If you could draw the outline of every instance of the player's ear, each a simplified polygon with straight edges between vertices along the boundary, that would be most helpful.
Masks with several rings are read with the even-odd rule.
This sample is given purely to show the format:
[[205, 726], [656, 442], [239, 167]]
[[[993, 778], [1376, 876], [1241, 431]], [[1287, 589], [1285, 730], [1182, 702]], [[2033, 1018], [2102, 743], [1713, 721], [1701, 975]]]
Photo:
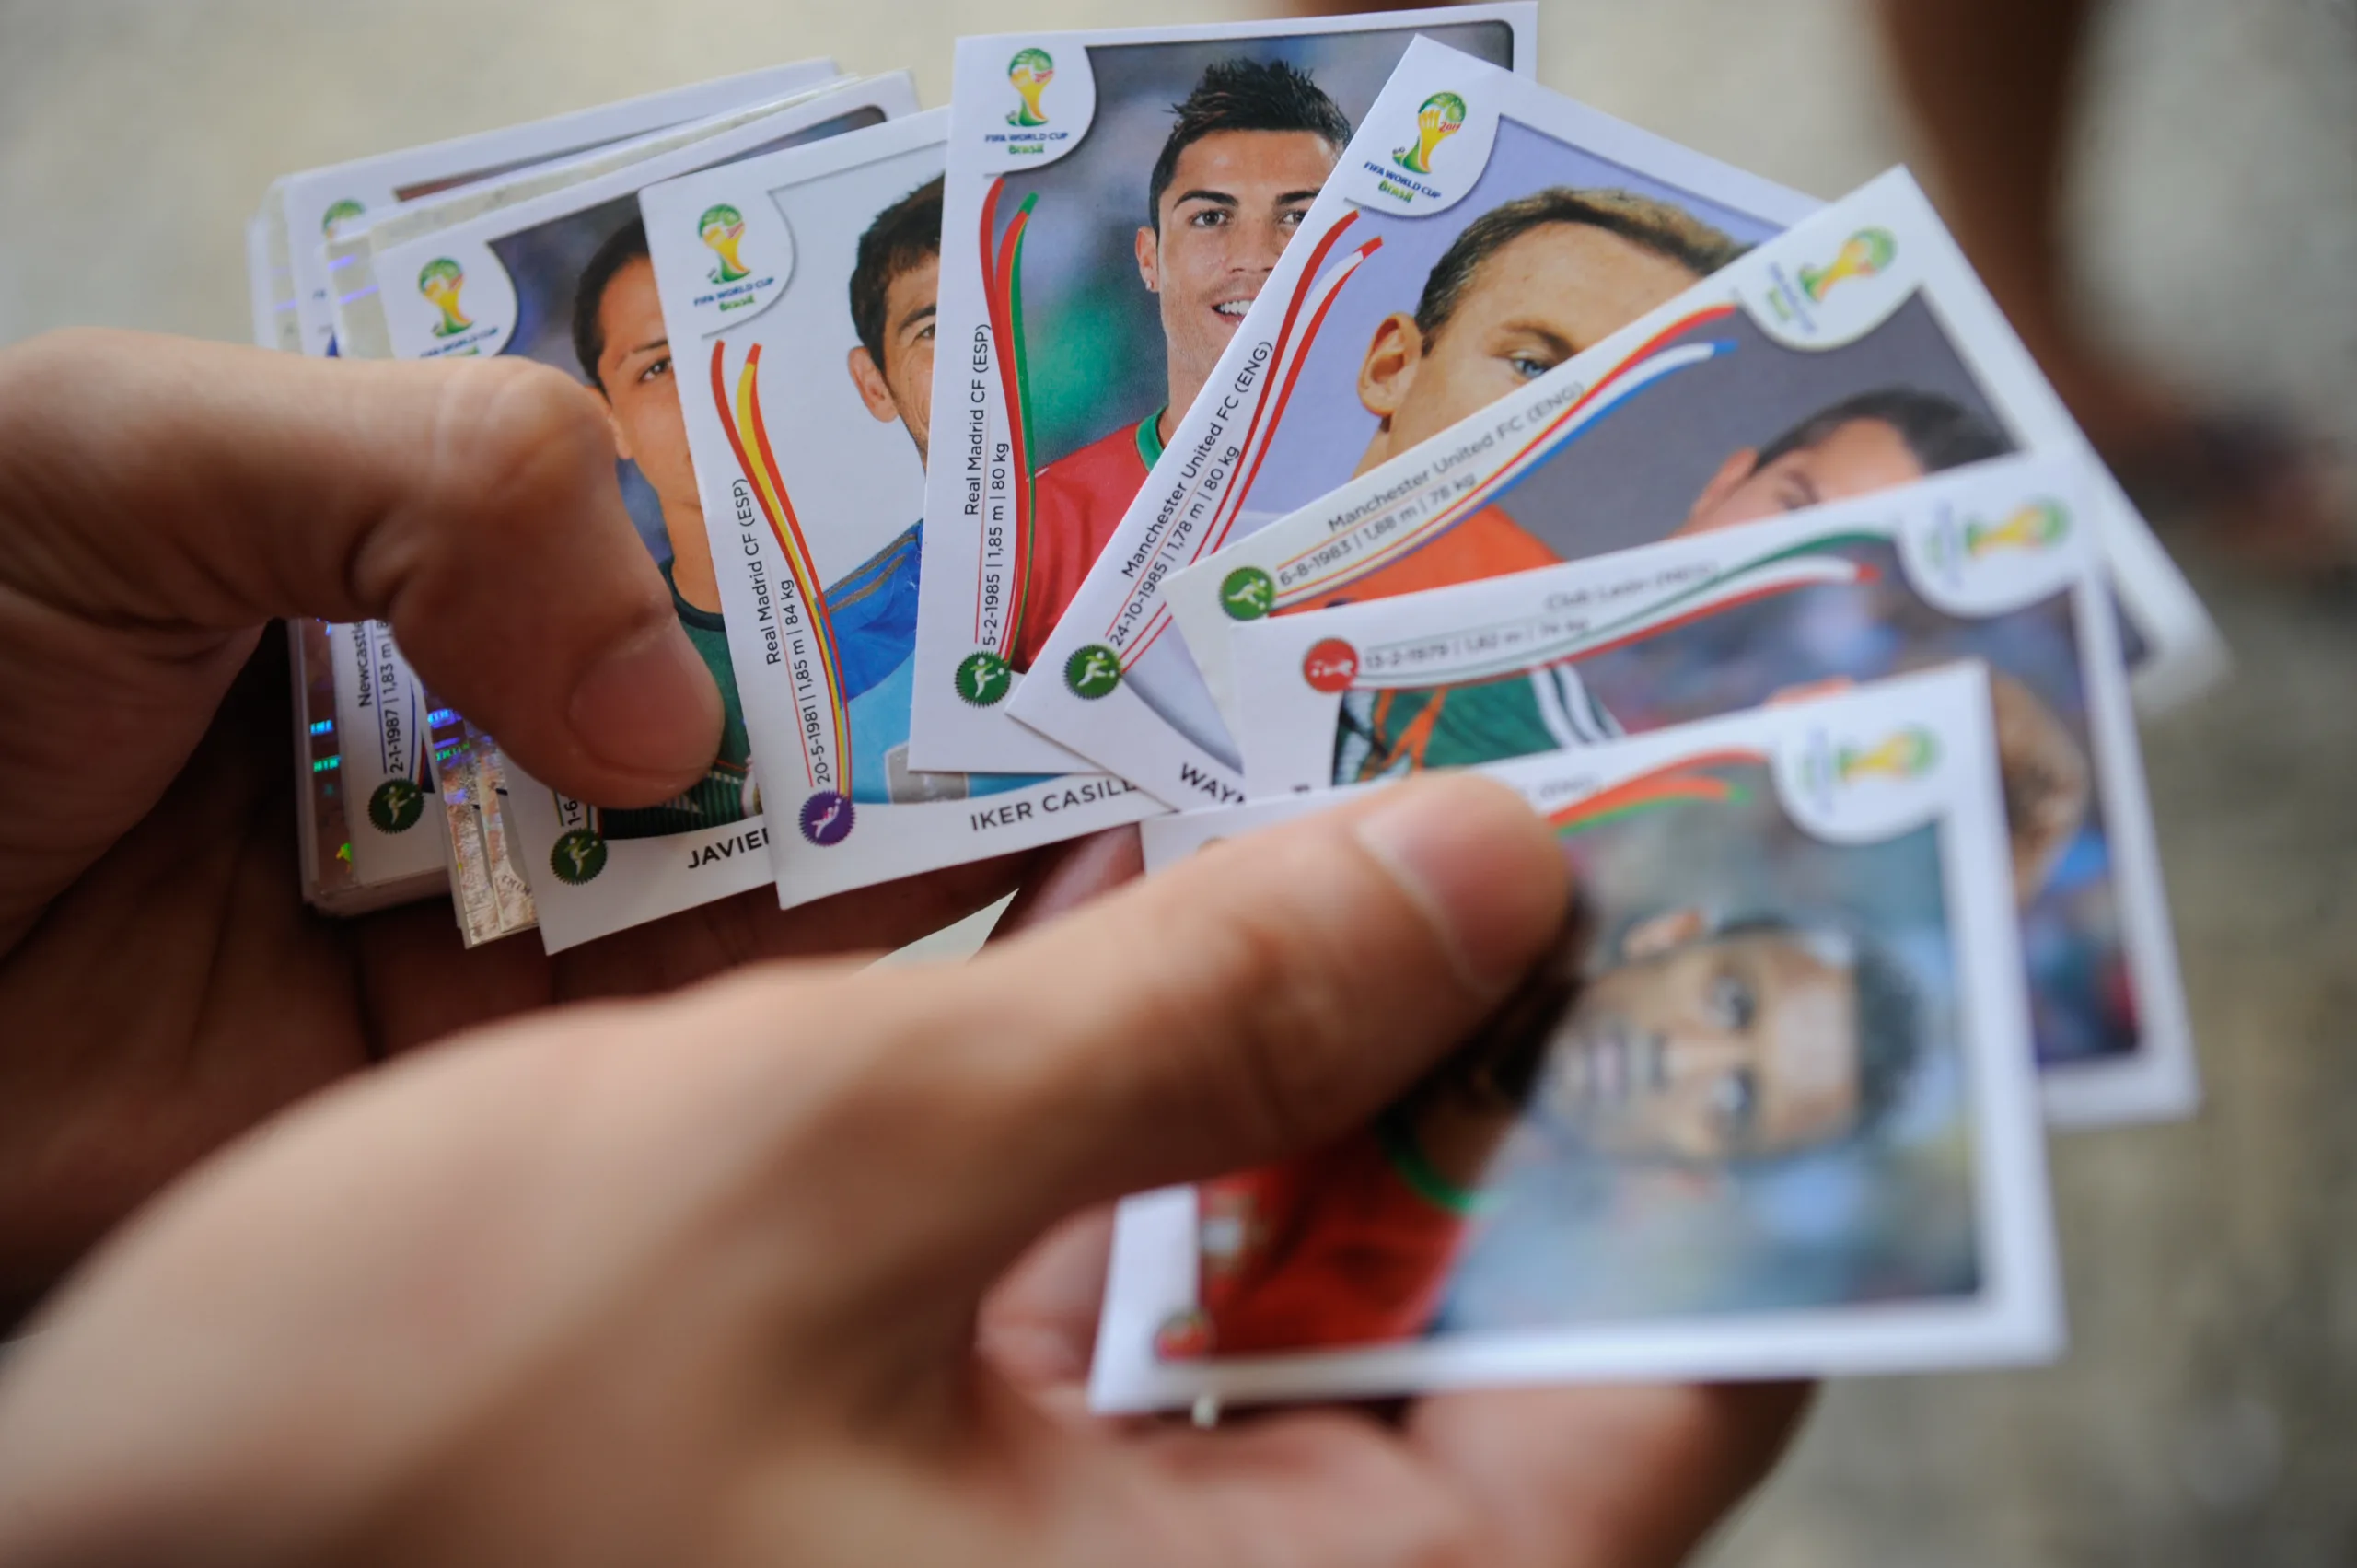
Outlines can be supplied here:
[[614, 410], [610, 397], [600, 388], [588, 388], [594, 397], [600, 412], [604, 415], [612, 436], [617, 456], [623, 460], [635, 460], [635, 454], [629, 440], [627, 430]]
[[1747, 447], [1732, 452], [1723, 462], [1697, 498], [1678, 532], [1691, 531], [1700, 521], [1717, 509], [1742, 484], [1757, 472], [1759, 464], [1758, 448]]
[[1709, 930], [1708, 918], [1701, 908], [1688, 907], [1652, 916], [1632, 925], [1621, 937], [1620, 961], [1633, 962], [1656, 956], [1701, 938]]
[[1386, 317], [1376, 328], [1361, 367], [1357, 387], [1363, 406], [1379, 419], [1387, 422], [1403, 404], [1422, 356], [1422, 335], [1411, 315], [1397, 311]]
[[1158, 235], [1151, 226], [1140, 226], [1134, 236], [1134, 253], [1141, 278], [1149, 292], [1159, 294]]
[[862, 345], [850, 349], [846, 360], [847, 369], [867, 411], [877, 422], [891, 423], [900, 418], [900, 411], [885, 378], [865, 347]]

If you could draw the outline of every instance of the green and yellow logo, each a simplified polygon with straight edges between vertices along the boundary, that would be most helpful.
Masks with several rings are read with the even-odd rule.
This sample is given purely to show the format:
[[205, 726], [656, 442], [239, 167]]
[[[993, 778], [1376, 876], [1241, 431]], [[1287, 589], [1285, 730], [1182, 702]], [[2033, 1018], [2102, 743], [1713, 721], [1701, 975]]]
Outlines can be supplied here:
[[570, 830], [558, 839], [551, 853], [551, 869], [561, 881], [573, 886], [584, 885], [595, 879], [605, 868], [609, 853], [606, 842], [595, 830], [584, 828]]
[[970, 706], [988, 708], [1004, 699], [1011, 690], [1013, 671], [1007, 661], [997, 654], [985, 650], [970, 655], [958, 664], [953, 674], [953, 684], [958, 697]]
[[1839, 747], [1833, 761], [1838, 783], [1848, 784], [1867, 776], [1883, 776], [1901, 780], [1915, 778], [1931, 769], [1938, 760], [1939, 747], [1932, 731], [1921, 726], [1911, 726], [1895, 732], [1872, 748]]
[[1110, 648], [1101, 645], [1088, 645], [1075, 651], [1067, 661], [1064, 673], [1067, 686], [1076, 695], [1086, 700], [1099, 699], [1110, 693], [1120, 683], [1121, 672], [1118, 656]]
[[1040, 108], [1040, 98], [1054, 75], [1052, 57], [1046, 52], [1034, 46], [1020, 51], [1012, 57], [1008, 68], [1008, 79], [1021, 99], [1019, 107], [1006, 115], [1007, 123], [1027, 128], [1046, 125], [1048, 118]]
[[1852, 278], [1871, 278], [1888, 267], [1896, 256], [1897, 242], [1889, 231], [1876, 227], [1860, 230], [1847, 239], [1828, 267], [1802, 266], [1799, 271], [1799, 285], [1813, 302], [1820, 302], [1838, 285]]
[[373, 792], [366, 807], [368, 820], [381, 832], [390, 835], [405, 832], [416, 825], [424, 814], [425, 792], [417, 782], [405, 778], [388, 779]]
[[1259, 567], [1248, 565], [1234, 570], [1223, 580], [1221, 594], [1223, 609], [1229, 618], [1240, 621], [1257, 620], [1269, 615], [1274, 608], [1276, 587], [1270, 574]]
[[2058, 543], [2068, 533], [2068, 516], [2061, 505], [2050, 502], [2033, 502], [2023, 505], [1996, 525], [1968, 521], [1962, 531], [1967, 556], [1976, 560], [2003, 550], [2038, 551]]
[[719, 257], [719, 268], [708, 274], [710, 281], [723, 285], [739, 281], [749, 275], [737, 254], [745, 234], [744, 218], [738, 209], [725, 203], [713, 206], [703, 213], [698, 221], [698, 237]]
[[1434, 94], [1423, 102], [1419, 112], [1415, 145], [1393, 150], [1393, 160], [1405, 170], [1420, 175], [1432, 173], [1432, 159], [1439, 144], [1461, 129], [1469, 112], [1465, 99], [1453, 92], [1444, 91]]
[[436, 337], [450, 337], [469, 330], [475, 324], [460, 309], [460, 295], [464, 283], [464, 272], [456, 261], [446, 257], [430, 261], [419, 273], [418, 285], [420, 294], [439, 310], [443, 319], [431, 329]]
[[340, 226], [349, 220], [362, 215], [365, 211], [364, 204], [355, 199], [344, 198], [336, 201], [328, 207], [322, 216], [321, 230], [323, 237], [331, 240], [338, 238]]

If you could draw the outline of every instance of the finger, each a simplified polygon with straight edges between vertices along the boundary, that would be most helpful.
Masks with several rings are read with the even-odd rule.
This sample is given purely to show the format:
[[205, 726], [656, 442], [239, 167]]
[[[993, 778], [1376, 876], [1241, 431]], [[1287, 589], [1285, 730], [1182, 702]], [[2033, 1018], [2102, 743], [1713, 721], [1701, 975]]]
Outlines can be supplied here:
[[1520, 1389], [1436, 1397], [1417, 1404], [1410, 1416], [1406, 1440], [1465, 1497], [1496, 1539], [1483, 1560], [1500, 1564], [1574, 1564], [1584, 1568], [1668, 1568], [1686, 1557], [1771, 1469], [1794, 1434], [1815, 1391], [1810, 1384], [1759, 1384]]
[[869, 1102], [853, 1121], [917, 1128], [911, 1162], [956, 1200], [895, 1217], [889, 1239], [910, 1266], [994, 1276], [1032, 1237], [1066, 1213], [1120, 1193], [1260, 1163], [1306, 1148], [1364, 1119], [1475, 1026], [1561, 928], [1567, 901], [1567, 870], [1546, 828], [1516, 795], [1493, 783], [1462, 775], [1415, 780], [1334, 811], [1225, 844], [1004, 946], [923, 988], [862, 977], [842, 992], [842, 1013], [881, 1022], [900, 1040], [868, 1057]]
[[989, 940], [1001, 943], [1093, 900], [1144, 874], [1143, 854], [1138, 828], [1132, 824], [1103, 831], [1047, 849], [1026, 877], [1022, 888], [994, 926]]
[[[486, 728], [537, 778], [603, 805], [648, 805], [686, 788], [708, 765], [721, 733], [720, 698], [621, 501], [610, 436], [591, 395], [552, 370], [512, 359], [456, 366], [323, 362], [239, 348], [118, 333], [78, 332], [45, 338], [0, 355], [0, 474], [6, 478], [12, 548], [0, 568], [6, 584], [52, 612], [127, 639], [245, 634], [272, 617], [385, 618], [422, 679]], [[64, 704], [75, 696], [70, 671], [46, 671]]]
[[977, 1327], [976, 1352], [1004, 1378], [1037, 1396], [1063, 1389], [1075, 1392], [1087, 1375], [1093, 1341], [1102, 1302], [1114, 1227], [1114, 1212], [1109, 1206], [1090, 1210], [1063, 1223], [1031, 1248], [984, 1300]]

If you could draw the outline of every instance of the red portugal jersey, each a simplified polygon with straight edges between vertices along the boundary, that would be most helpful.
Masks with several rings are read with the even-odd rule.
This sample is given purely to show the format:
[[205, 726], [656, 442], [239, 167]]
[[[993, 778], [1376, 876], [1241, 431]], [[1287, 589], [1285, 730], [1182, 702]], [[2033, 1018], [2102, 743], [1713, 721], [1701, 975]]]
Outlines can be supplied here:
[[1444, 1194], [1420, 1189], [1373, 1129], [1359, 1131], [1309, 1157], [1199, 1185], [1202, 1232], [1199, 1304], [1211, 1323], [1210, 1350], [1222, 1355], [1362, 1345], [1415, 1338], [1431, 1326], [1469, 1225], [1465, 1208]]
[[1012, 662], [1016, 670], [1028, 672], [1098, 555], [1109, 540], [1163, 449], [1155, 431], [1162, 409], [1133, 426], [1124, 426], [1051, 464], [1038, 474], [1035, 483], [1032, 548], [1020, 624], [1016, 628]]
[[1520, 527], [1506, 512], [1493, 505], [1469, 517], [1429, 542], [1367, 575], [1317, 599], [1286, 608], [1286, 613], [1386, 598], [1557, 564], [1560, 560], [1550, 547]]

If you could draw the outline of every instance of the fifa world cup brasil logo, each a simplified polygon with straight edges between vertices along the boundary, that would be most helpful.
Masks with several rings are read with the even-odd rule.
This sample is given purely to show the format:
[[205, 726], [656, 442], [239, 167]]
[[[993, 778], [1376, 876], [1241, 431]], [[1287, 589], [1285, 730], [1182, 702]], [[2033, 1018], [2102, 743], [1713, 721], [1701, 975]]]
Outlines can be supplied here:
[[331, 241], [341, 238], [342, 226], [364, 215], [365, 209], [362, 203], [355, 199], [344, 198], [332, 203], [322, 215], [321, 228], [323, 237]]
[[1852, 278], [1871, 278], [1886, 269], [1895, 258], [1897, 244], [1891, 233], [1880, 228], [1866, 228], [1852, 235], [1843, 245], [1829, 266], [1822, 268], [1804, 266], [1799, 269], [1799, 285], [1811, 300], [1820, 302], [1838, 285]]
[[1432, 159], [1439, 144], [1461, 129], [1469, 111], [1464, 99], [1452, 92], [1444, 91], [1434, 94], [1422, 104], [1418, 118], [1418, 137], [1414, 145], [1394, 149], [1393, 160], [1407, 171], [1420, 175], [1432, 173]]
[[717, 204], [705, 211], [698, 221], [698, 232], [702, 242], [715, 252], [721, 261], [718, 269], [707, 275], [713, 283], [724, 285], [742, 280], [749, 275], [740, 260], [738, 250], [744, 237], [745, 226], [742, 214], [730, 204]]
[[2058, 542], [2067, 530], [2067, 516], [2060, 505], [2050, 502], [2035, 502], [2023, 505], [2002, 521], [1993, 525], [1975, 521], [1965, 524], [1964, 541], [1968, 555], [1976, 560], [2001, 549], [2038, 550]]
[[1007, 123], [1022, 127], [1038, 127], [1049, 122], [1040, 107], [1040, 98], [1054, 75], [1052, 58], [1044, 51], [1034, 47], [1021, 50], [1010, 61], [1008, 74], [1010, 82], [1021, 99], [1020, 107], [1006, 115]]
[[429, 262], [421, 272], [418, 282], [419, 292], [441, 312], [442, 319], [431, 329], [435, 336], [447, 338], [470, 329], [474, 324], [460, 309], [460, 294], [464, 282], [464, 272], [453, 259], [442, 258]]
[[1875, 747], [1862, 749], [1845, 746], [1838, 749], [1834, 763], [1840, 781], [1846, 784], [1865, 775], [1881, 775], [1901, 780], [1912, 778], [1927, 771], [1937, 759], [1938, 746], [1931, 731], [1919, 727], [1910, 727], [1895, 732]]

